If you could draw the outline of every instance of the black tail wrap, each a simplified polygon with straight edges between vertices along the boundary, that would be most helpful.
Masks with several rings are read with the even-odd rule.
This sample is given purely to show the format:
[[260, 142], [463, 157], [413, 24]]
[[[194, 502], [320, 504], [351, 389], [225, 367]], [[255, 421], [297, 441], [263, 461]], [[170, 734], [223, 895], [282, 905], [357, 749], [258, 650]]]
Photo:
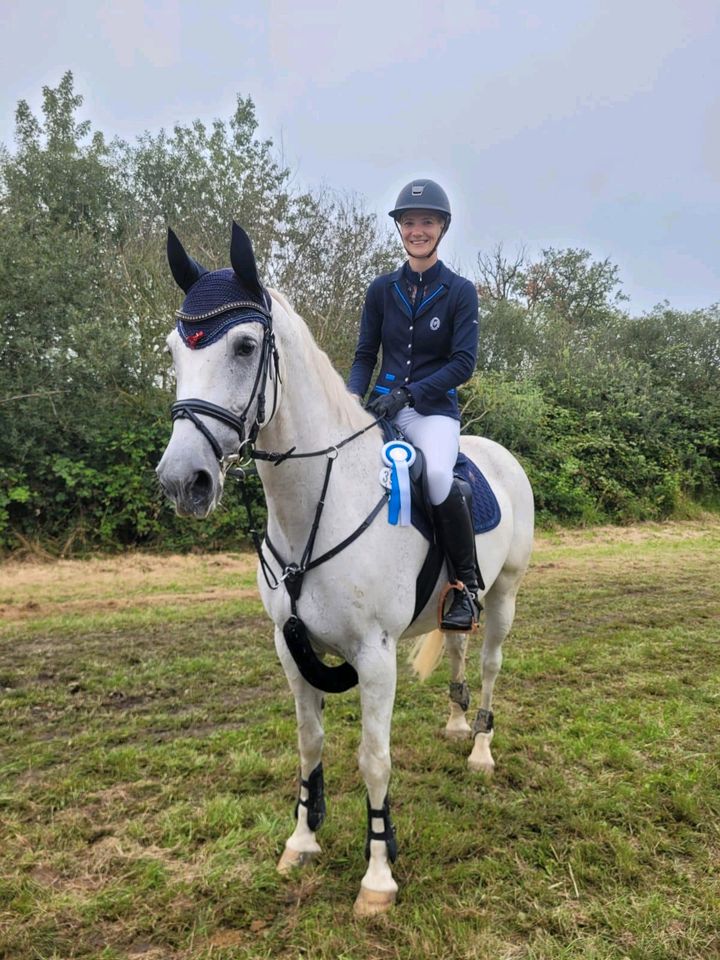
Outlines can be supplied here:
[[[395, 829], [390, 816], [389, 798], [386, 794], [382, 810], [375, 810], [371, 808], [369, 797], [367, 799], [367, 809], [368, 817], [367, 836], [365, 850], [365, 857], [368, 861], [370, 857], [370, 844], [372, 840], [382, 841], [386, 843], [388, 859], [394, 864], [398, 851]], [[379, 833], [372, 830], [372, 818], [383, 819], [383, 832]]]
[[[297, 820], [299, 807], [302, 804], [307, 810], [307, 821], [309, 829], [314, 832], [322, 825], [326, 814], [326, 806], [324, 796], [324, 784], [322, 763], [319, 763], [309, 776], [308, 780], [303, 780], [301, 776], [297, 802], [295, 808], [295, 816]], [[301, 798], [299, 790], [303, 787], [308, 790], [308, 798], [305, 800]]]
[[331, 667], [323, 663], [318, 657], [312, 647], [303, 621], [298, 616], [290, 616], [282, 629], [289, 650], [303, 678], [314, 687], [326, 693], [343, 693], [358, 684], [358, 676], [356, 670], [347, 662]]

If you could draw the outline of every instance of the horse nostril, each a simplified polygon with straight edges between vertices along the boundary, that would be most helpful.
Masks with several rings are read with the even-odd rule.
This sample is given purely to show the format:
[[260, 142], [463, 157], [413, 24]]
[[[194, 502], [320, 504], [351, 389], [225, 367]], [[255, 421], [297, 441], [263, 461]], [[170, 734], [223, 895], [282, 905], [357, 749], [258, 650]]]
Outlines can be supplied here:
[[206, 503], [211, 499], [213, 487], [212, 478], [210, 474], [204, 470], [200, 470], [195, 475], [189, 489], [192, 500], [196, 503]]

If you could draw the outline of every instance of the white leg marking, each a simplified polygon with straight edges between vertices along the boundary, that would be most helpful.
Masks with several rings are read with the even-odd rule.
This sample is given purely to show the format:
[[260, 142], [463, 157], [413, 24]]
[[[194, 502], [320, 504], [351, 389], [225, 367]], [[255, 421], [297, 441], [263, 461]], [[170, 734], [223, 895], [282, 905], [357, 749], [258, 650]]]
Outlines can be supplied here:
[[[494, 686], [502, 664], [502, 643], [509, 632], [515, 615], [515, 600], [520, 578], [501, 573], [491, 589], [485, 597], [485, 633], [482, 651], [482, 687], [480, 708], [491, 712]], [[493, 737], [493, 731], [475, 734], [473, 748], [468, 760], [468, 766], [471, 771], [484, 773], [490, 775], [494, 772], [495, 764], [490, 748]]]
[[[362, 736], [359, 751], [359, 768], [365, 782], [372, 809], [381, 810], [388, 791], [391, 770], [390, 749], [390, 733], [396, 681], [396, 657], [395, 640], [382, 633], [368, 639], [359, 656], [358, 665], [362, 711]], [[385, 841], [372, 840], [370, 844], [370, 858], [354, 908], [356, 916], [365, 916], [385, 912], [393, 905], [398, 887], [392, 875]], [[382, 832], [384, 827], [383, 819], [372, 818], [373, 832]]]
[[[448, 632], [444, 634], [445, 645], [450, 663], [450, 681], [460, 683], [465, 680], [465, 672], [467, 643], [468, 635], [456, 632]], [[450, 714], [445, 729], [445, 736], [450, 739], [467, 739], [471, 737], [471, 729], [467, 721], [465, 712], [460, 705], [451, 699], [449, 704], [450, 708]]]
[[[301, 772], [302, 779], [308, 780], [310, 774], [321, 761], [324, 738], [322, 719], [322, 694], [303, 679], [289, 653], [282, 630], [275, 628], [275, 644], [295, 699]], [[298, 815], [295, 829], [286, 842], [285, 849], [277, 865], [278, 872], [286, 873], [296, 866], [302, 866], [312, 861], [322, 850], [308, 824], [308, 810], [301, 804], [298, 809]], [[302, 786], [300, 796], [307, 800], [309, 791]]]
[[493, 730], [488, 733], [479, 733], [475, 735], [473, 748], [468, 760], [468, 767], [472, 772], [483, 773], [490, 776], [494, 773], [495, 763], [490, 750], [490, 746], [493, 736]]

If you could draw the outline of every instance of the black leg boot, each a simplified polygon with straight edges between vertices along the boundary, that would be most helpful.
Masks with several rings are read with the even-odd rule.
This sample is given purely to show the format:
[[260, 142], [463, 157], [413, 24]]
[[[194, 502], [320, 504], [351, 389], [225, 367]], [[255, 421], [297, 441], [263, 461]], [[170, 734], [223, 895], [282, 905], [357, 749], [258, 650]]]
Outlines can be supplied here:
[[457, 580], [463, 583], [465, 590], [452, 590], [452, 601], [448, 611], [443, 613], [440, 625], [441, 629], [468, 632], [477, 618], [478, 610], [475, 601], [478, 591], [478, 586], [475, 559], [474, 531], [468, 502], [458, 483], [454, 480], [450, 493], [443, 503], [434, 507], [435, 518], [449, 567]]

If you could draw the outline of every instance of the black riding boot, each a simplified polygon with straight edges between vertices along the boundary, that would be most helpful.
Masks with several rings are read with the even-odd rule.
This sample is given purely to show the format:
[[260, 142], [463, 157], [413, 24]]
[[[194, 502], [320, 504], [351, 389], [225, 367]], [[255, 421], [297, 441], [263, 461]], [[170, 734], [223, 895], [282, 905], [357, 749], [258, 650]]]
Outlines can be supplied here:
[[444, 502], [434, 507], [435, 518], [449, 566], [456, 579], [464, 584], [465, 590], [452, 590], [452, 602], [450, 608], [443, 614], [440, 625], [442, 630], [469, 631], [477, 617], [478, 610], [475, 601], [478, 591], [478, 585], [475, 563], [474, 532], [468, 501], [457, 482], [453, 481], [450, 493]]

